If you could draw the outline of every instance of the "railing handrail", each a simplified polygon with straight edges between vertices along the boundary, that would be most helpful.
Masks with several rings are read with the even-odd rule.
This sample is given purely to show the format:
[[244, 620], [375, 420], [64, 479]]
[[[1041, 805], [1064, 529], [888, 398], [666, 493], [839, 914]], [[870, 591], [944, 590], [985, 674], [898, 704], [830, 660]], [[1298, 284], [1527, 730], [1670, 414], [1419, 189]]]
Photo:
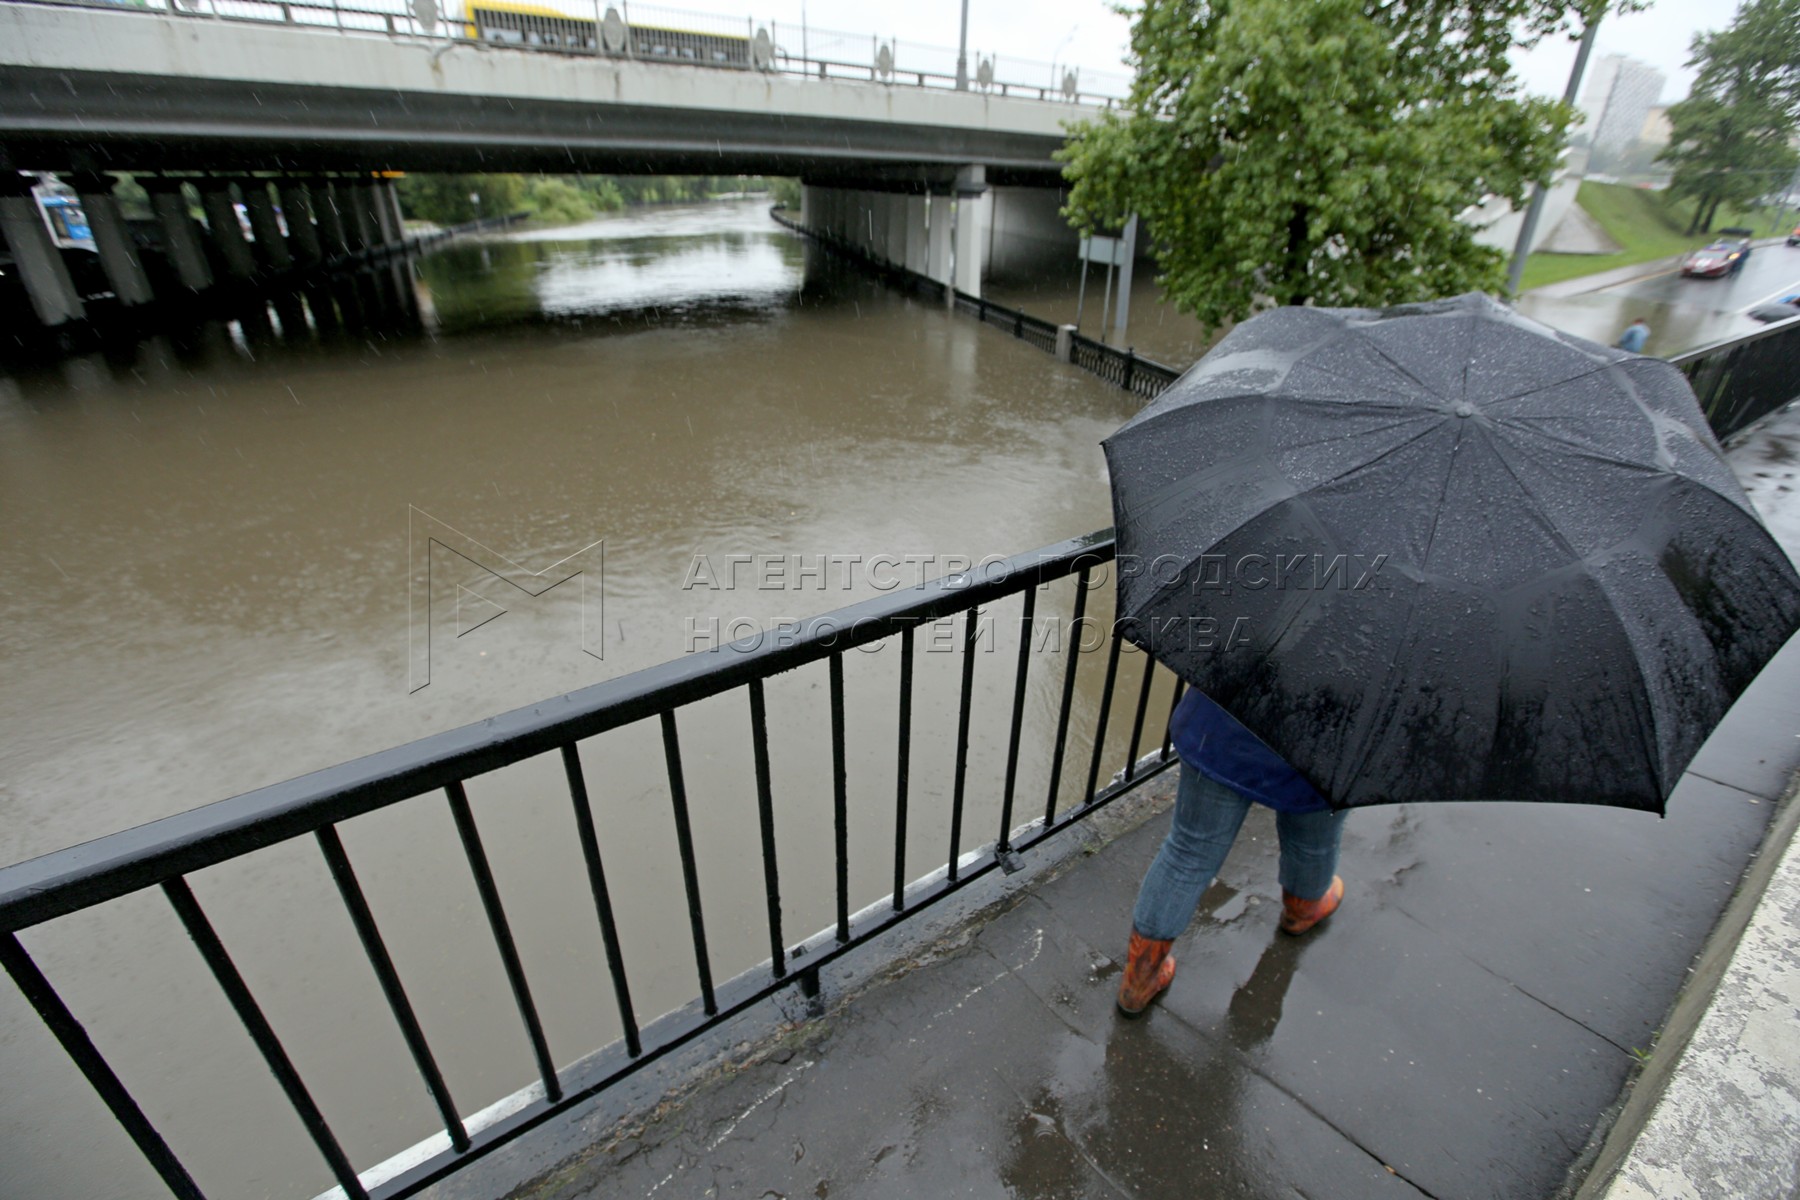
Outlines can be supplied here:
[[1770, 338], [1793, 333], [1795, 328], [1792, 322], [1777, 322], [1754, 332], [1720, 339], [1670, 357], [1665, 360], [1678, 367], [1684, 367], [1720, 353], [1738, 349]]
[[988, 570], [927, 581], [903, 593], [886, 594], [807, 619], [795, 630], [754, 635], [472, 723], [18, 863], [0, 868], [0, 932], [17, 931], [501, 767], [806, 664], [1022, 590], [1019, 580], [1044, 584], [1112, 559], [1114, 545], [1110, 528], [991, 563]]

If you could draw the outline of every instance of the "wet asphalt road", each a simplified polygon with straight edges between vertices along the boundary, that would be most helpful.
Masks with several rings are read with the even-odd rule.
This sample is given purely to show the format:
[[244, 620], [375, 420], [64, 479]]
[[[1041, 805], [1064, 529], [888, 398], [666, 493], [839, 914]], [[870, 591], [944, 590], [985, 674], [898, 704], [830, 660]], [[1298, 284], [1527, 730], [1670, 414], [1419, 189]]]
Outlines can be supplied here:
[[1557, 328], [1609, 345], [1634, 317], [1644, 316], [1654, 331], [1645, 353], [1667, 357], [1720, 340], [1767, 328], [1744, 314], [1750, 308], [1800, 290], [1800, 249], [1778, 244], [1757, 247], [1737, 276], [1718, 279], [1684, 278], [1674, 268], [1596, 291], [1563, 297], [1539, 292], [1520, 297], [1519, 310]]

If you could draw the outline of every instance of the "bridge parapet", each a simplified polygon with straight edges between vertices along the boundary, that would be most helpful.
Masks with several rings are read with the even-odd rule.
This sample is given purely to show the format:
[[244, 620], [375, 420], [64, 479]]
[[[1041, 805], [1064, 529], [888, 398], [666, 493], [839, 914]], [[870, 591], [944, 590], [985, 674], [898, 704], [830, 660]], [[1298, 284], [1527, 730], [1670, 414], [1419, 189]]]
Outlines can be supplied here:
[[[437, 23], [432, 37], [409, 10], [434, 8], [432, 0], [350, 0], [349, 6], [282, 0], [195, 0], [205, 15], [190, 15], [179, 0], [145, 0], [146, 7], [128, 9], [6, 1], [0, 9], [0, 136], [19, 166], [34, 169], [188, 167], [251, 169], [500, 169], [805, 173], [828, 163], [855, 168], [928, 165], [947, 171], [972, 161], [1036, 176], [1053, 176], [1066, 123], [1094, 110], [1046, 87], [956, 91], [930, 71], [853, 82], [823, 59], [772, 57], [770, 70], [673, 66], [667, 62], [469, 38], [466, 25]], [[325, 23], [346, 17], [379, 17], [394, 33]], [[95, 163], [69, 162], [76, 138]]]

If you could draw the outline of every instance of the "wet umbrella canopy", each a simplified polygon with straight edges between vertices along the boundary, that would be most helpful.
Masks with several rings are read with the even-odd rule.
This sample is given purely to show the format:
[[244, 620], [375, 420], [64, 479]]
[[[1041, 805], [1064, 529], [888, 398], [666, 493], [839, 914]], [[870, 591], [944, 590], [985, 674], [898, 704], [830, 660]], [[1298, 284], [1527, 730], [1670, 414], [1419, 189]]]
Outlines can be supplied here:
[[1283, 308], [1252, 318], [1107, 441], [1118, 539], [1121, 632], [1224, 706], [1340, 806], [1423, 800], [1498, 799], [1610, 804], [1659, 812], [1688, 762], [1733, 701], [1800, 623], [1800, 581], [1733, 478], [1682, 375], [1672, 366], [1557, 333], [1481, 295], [1389, 310]]

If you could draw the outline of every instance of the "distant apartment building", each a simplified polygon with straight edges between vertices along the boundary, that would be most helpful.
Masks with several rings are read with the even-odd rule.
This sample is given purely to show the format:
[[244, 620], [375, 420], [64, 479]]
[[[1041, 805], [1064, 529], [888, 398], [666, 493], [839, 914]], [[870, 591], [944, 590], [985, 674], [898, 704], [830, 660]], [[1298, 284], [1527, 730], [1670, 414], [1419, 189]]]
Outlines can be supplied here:
[[1593, 68], [1580, 104], [1591, 147], [1598, 154], [1616, 153], [1625, 150], [1642, 137], [1647, 120], [1660, 99], [1665, 80], [1663, 73], [1648, 65], [1625, 56], [1615, 54], [1602, 57]]

